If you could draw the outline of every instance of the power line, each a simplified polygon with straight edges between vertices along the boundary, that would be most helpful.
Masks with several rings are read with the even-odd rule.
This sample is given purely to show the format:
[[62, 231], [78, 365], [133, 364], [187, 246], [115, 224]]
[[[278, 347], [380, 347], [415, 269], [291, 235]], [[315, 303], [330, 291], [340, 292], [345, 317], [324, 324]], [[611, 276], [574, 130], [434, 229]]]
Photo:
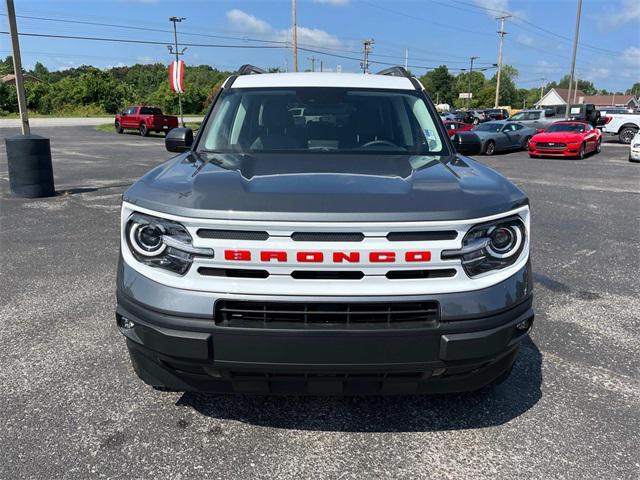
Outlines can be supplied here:
[[[25, 36], [47, 38], [72, 39], [95, 41], [102, 41], [120, 43], [147, 44], [150, 45], [166, 45], [166, 42], [134, 39], [128, 39], [105, 37], [97, 37], [49, 34], [40, 34], [36, 33], [20, 32], [19, 36]], [[283, 48], [283, 46], [269, 45], [245, 45], [223, 44], [182, 43], [182, 45], [186, 46], [216, 48], [235, 48], [258, 49], [276, 49]], [[0, 34], [8, 35], [10, 33], [6, 31], [0, 31]]]

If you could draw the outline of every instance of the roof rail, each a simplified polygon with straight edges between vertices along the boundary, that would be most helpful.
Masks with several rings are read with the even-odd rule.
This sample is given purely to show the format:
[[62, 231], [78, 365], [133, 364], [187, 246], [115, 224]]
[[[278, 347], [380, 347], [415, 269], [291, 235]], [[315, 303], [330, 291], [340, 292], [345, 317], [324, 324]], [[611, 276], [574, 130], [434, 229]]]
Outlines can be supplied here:
[[377, 75], [383, 75], [400, 77], [411, 78], [410, 74], [404, 67], [398, 66], [393, 66], [377, 72]]
[[267, 72], [266, 71], [258, 67], [254, 66], [250, 64], [243, 64], [238, 70], [236, 74], [239, 75], [262, 74]]

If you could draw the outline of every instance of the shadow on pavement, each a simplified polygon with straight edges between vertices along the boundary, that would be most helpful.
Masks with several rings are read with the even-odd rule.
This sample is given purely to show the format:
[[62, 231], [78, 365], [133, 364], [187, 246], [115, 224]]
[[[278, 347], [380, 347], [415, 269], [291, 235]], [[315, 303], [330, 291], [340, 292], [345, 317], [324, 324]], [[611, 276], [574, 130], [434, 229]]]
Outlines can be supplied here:
[[472, 393], [438, 396], [312, 397], [239, 396], [186, 393], [178, 400], [177, 405], [191, 407], [201, 414], [213, 418], [234, 420], [254, 425], [276, 428], [317, 431], [362, 432], [414, 432], [471, 429], [501, 425], [519, 416], [534, 406], [541, 399], [541, 353], [533, 341], [528, 337], [523, 343], [511, 376], [503, 383], [497, 386], [484, 388]]

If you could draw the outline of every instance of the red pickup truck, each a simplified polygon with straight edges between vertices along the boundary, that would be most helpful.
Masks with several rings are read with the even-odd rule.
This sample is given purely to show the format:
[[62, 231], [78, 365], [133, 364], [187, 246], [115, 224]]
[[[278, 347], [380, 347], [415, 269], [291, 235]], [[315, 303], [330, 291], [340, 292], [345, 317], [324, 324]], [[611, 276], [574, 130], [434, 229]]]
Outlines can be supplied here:
[[151, 131], [156, 132], [165, 132], [165, 134], [178, 126], [178, 118], [175, 116], [163, 115], [161, 109], [156, 107], [140, 106], [133, 106], [120, 113], [116, 114], [114, 126], [117, 133], [122, 133], [126, 129], [134, 129], [138, 130], [141, 136], [147, 136]]

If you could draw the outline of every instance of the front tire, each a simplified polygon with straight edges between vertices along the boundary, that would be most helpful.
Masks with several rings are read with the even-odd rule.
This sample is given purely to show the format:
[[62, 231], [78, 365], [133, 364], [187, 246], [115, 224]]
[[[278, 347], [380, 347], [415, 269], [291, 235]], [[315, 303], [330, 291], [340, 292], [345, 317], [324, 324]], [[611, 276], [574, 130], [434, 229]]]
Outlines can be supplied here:
[[139, 130], [140, 135], [144, 137], [148, 136], [149, 132], [148, 127], [144, 123], [140, 125]]
[[484, 153], [488, 156], [492, 156], [495, 152], [495, 142], [491, 140], [489, 140], [486, 145]]
[[596, 149], [595, 152], [597, 154], [601, 153], [602, 145], [602, 139], [599, 139], [597, 143]]
[[626, 144], [630, 144], [638, 130], [632, 127], [626, 127], [622, 129], [621, 129], [619, 133], [619, 139], [621, 143]]
[[523, 143], [523, 147], [521, 147], [525, 150], [528, 150], [529, 148], [529, 143], [531, 139], [531, 136], [526, 136]]
[[586, 150], [585, 147], [585, 143], [581, 144], [580, 149], [578, 154], [577, 159], [582, 160], [584, 159]]
[[478, 125], [480, 123], [478, 118], [474, 117], [473, 122], [472, 121], [473, 125]]
[[116, 121], [115, 124], [115, 129], [116, 133], [121, 134], [122, 134], [124, 129], [122, 127], [119, 121]]

